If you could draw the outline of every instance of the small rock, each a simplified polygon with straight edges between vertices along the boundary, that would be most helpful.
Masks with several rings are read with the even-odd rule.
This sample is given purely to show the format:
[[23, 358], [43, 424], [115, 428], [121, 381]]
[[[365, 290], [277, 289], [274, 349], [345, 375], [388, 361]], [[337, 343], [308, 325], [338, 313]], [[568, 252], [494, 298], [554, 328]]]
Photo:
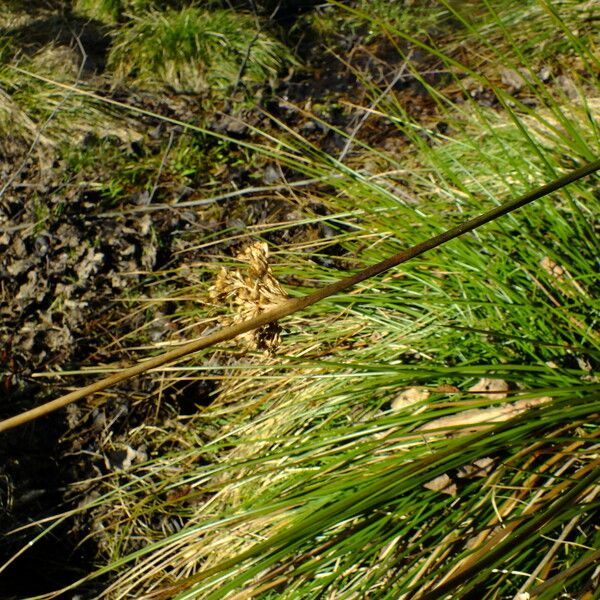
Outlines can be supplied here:
[[579, 96], [578, 90], [573, 80], [569, 76], [565, 75], [561, 75], [556, 78], [556, 82], [562, 89], [562, 90], [569, 99], [577, 99]]
[[263, 173], [263, 182], [267, 185], [273, 184], [281, 179], [280, 172], [272, 165], [268, 165], [265, 169]]
[[526, 82], [523, 76], [518, 72], [512, 69], [502, 68], [500, 72], [501, 77], [501, 81], [504, 85], [508, 87], [510, 92], [516, 92], [522, 89]]
[[550, 81], [552, 77], [552, 69], [548, 66], [543, 66], [538, 73], [538, 77], [542, 82], [546, 83]]

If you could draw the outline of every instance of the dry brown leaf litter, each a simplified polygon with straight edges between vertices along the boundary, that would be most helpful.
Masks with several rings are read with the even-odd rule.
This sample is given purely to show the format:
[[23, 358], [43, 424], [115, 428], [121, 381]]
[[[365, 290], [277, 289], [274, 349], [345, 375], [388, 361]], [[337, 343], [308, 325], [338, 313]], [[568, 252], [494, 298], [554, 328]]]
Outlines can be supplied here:
[[451, 435], [461, 435], [490, 426], [491, 424], [505, 421], [533, 408], [549, 402], [552, 398], [545, 396], [540, 398], [522, 399], [515, 402], [487, 408], [466, 410], [457, 414], [433, 420], [421, 426], [418, 431], [433, 431], [437, 434], [444, 433]]
[[[537, 398], [523, 398], [511, 403], [506, 403], [486, 408], [466, 410], [455, 414], [435, 419], [419, 427], [418, 431], [430, 431], [435, 435], [443, 434], [451, 436], [459, 436], [488, 427], [495, 423], [505, 421], [526, 411], [551, 401], [552, 397], [544, 396]], [[510, 389], [508, 383], [502, 379], [482, 378], [467, 390], [471, 393], [480, 395], [492, 400], [501, 400], [506, 398]], [[465, 465], [459, 469], [456, 475], [460, 478], [488, 477], [494, 468], [494, 460], [486, 456], [470, 465]], [[457, 487], [452, 479], [445, 473], [424, 484], [426, 488], [453, 496], [457, 495]]]
[[545, 256], [540, 262], [540, 266], [552, 279], [554, 286], [565, 295], [569, 297], [582, 296], [589, 296], [589, 295], [565, 267], [558, 264], [549, 257]]
[[481, 378], [478, 382], [468, 389], [469, 392], [482, 395], [491, 400], [497, 400], [506, 398], [509, 391], [509, 386], [507, 382], [501, 379]]
[[411, 387], [400, 392], [391, 402], [391, 410], [395, 412], [409, 408], [416, 404], [425, 402], [429, 398], [430, 394], [429, 390], [425, 389], [425, 388]]

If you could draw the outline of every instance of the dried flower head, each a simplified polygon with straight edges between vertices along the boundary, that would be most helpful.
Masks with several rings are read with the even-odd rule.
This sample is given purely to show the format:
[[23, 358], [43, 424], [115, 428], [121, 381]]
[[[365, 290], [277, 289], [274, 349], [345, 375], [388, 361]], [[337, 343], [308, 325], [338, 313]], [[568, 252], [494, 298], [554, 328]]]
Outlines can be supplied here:
[[[268, 260], [269, 253], [267, 244], [263, 242], [254, 242], [243, 250], [236, 258], [249, 264], [244, 273], [240, 270], [222, 268], [209, 292], [211, 300], [216, 303], [227, 303], [232, 316], [226, 316], [221, 319], [222, 325], [226, 326], [239, 323], [255, 317], [261, 313], [270, 310], [289, 298], [273, 275]], [[275, 322], [244, 334], [236, 338], [249, 350], [265, 350], [271, 353], [275, 352], [281, 343], [281, 327]]]

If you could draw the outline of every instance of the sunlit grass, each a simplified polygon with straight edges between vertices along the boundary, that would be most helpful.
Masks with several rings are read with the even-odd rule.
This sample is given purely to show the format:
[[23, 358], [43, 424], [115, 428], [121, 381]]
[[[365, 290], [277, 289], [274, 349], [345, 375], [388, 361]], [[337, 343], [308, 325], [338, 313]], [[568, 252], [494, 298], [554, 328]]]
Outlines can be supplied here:
[[[597, 261], [600, 251], [593, 224], [600, 208], [592, 177], [345, 294], [338, 295], [286, 321], [283, 344], [275, 356], [245, 352], [235, 343], [161, 370], [164, 384], [216, 380], [212, 405], [162, 424], [142, 424], [116, 443], [144, 449], [148, 458], [98, 484], [104, 495], [89, 506], [102, 556], [101, 566], [91, 577], [111, 572], [113, 579], [103, 594], [116, 598], [151, 598], [156, 591], [175, 598], [263, 597], [268, 598], [439, 598], [443, 592], [482, 598], [514, 597], [558, 576], [538, 597], [550, 599], [584, 590], [595, 564], [584, 564], [597, 546], [598, 415], [600, 408]], [[518, 94], [502, 86], [497, 69], [525, 57], [512, 53], [530, 22], [510, 4], [510, 34], [504, 28], [509, 12], [464, 28], [465, 43], [486, 53], [479, 70], [461, 66], [449, 49], [421, 45], [451, 73], [447, 89], [437, 90], [413, 65], [411, 72], [437, 108], [425, 123], [403, 107], [402, 95], [387, 94], [377, 108], [406, 139], [402, 154], [388, 152], [357, 137], [343, 162], [279, 122], [279, 133], [263, 132], [266, 147], [283, 165], [328, 182], [328, 187], [293, 192], [304, 214], [288, 225], [326, 223], [337, 235], [308, 245], [275, 237], [282, 224], [237, 233], [236, 242], [270, 238], [273, 272], [292, 296], [341, 276], [336, 264], [324, 260], [330, 239], [339, 245], [334, 258], [351, 271], [390, 255], [599, 155], [598, 88], [595, 76], [583, 60], [577, 73], [578, 98], [566, 99], [558, 81], [545, 87], [526, 80]], [[179, 331], [191, 331], [220, 312], [209, 300], [210, 275], [221, 267], [208, 258], [190, 266], [198, 275], [164, 274], [184, 298], [197, 297], [197, 302], [182, 302], [173, 319]], [[487, 106], [468, 89], [474, 73], [495, 100]], [[482, 377], [505, 383], [501, 397], [476, 391]], [[431, 482], [446, 474], [455, 491], [441, 491]], [[378, 16], [370, 25], [406, 38]], [[315, 203], [328, 208], [326, 217], [309, 214]], [[578, 45], [566, 37], [566, 49], [578, 55]], [[449, 125], [445, 134], [434, 128], [436, 119]], [[215, 241], [199, 240], [195, 253]], [[493, 38], [494, 53], [485, 46]]]
[[[117, 116], [113, 110], [101, 102], [32, 79], [12, 69], [8, 62], [0, 65], [0, 130], [4, 139], [21, 138], [30, 143], [37, 139], [43, 147], [50, 148], [69, 143], [74, 146], [80, 145], [86, 136], [112, 137], [125, 144], [141, 139], [137, 122], [122, 114]], [[21, 67], [58, 81], [75, 81], [80, 84], [79, 78], [82, 59], [77, 54], [63, 47], [50, 46], [39, 50], [29, 59], [20, 60]], [[68, 66], [66, 60], [72, 61]]]
[[109, 61], [118, 80], [132, 79], [146, 86], [167, 86], [179, 92], [198, 92], [223, 91], [235, 85], [238, 80], [242, 83], [264, 84], [275, 76], [292, 57], [286, 47], [258, 28], [255, 19], [249, 15], [223, 10], [205, 11], [192, 7], [179, 10], [169, 10], [164, 12], [150, 11], [133, 17], [129, 23], [116, 30], [114, 43], [111, 49]]
[[104, 21], [109, 24], [113, 24], [128, 15], [136, 14], [157, 8], [158, 3], [154, 0], [76, 0], [74, 7], [77, 12], [86, 16]]

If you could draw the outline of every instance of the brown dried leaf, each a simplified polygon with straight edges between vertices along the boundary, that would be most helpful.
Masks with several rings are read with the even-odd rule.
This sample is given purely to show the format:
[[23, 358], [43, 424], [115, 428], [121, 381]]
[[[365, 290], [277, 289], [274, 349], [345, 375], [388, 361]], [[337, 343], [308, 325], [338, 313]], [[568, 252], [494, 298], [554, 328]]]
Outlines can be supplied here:
[[507, 397], [509, 389], [509, 387], [506, 381], [499, 379], [482, 378], [474, 385], [468, 389], [469, 392], [484, 395], [486, 398], [494, 400], [503, 399]]
[[586, 291], [581, 287], [567, 269], [559, 265], [549, 257], [544, 257], [540, 262], [540, 266], [553, 278], [556, 286], [561, 292], [570, 297], [572, 297], [578, 294], [587, 295]]
[[496, 462], [491, 457], [485, 457], [475, 461], [474, 463], [460, 467], [457, 472], [457, 476], [460, 478], [465, 478], [469, 479], [477, 477], [487, 477], [491, 472]]
[[424, 484], [425, 488], [447, 494], [453, 496], [457, 496], [457, 486], [447, 474], [443, 474]]
[[75, 270], [79, 278], [80, 282], [88, 279], [91, 275], [96, 273], [104, 262], [104, 254], [100, 252], [96, 252], [93, 248], [88, 248], [86, 255], [81, 260], [75, 268]]
[[[531, 399], [524, 399], [511, 403], [504, 404], [484, 409], [474, 409], [463, 411], [457, 414], [433, 420], [419, 427], [419, 431], [424, 431], [449, 428], [447, 433], [462, 434], [466, 433], [474, 426], [484, 426], [499, 422], [505, 421], [529, 409], [548, 402], [552, 399], [548, 396]], [[461, 432], [456, 430], [461, 427], [465, 427]]]
[[430, 393], [427, 389], [421, 388], [413, 387], [404, 390], [393, 399], [391, 403], [391, 409], [394, 411], [399, 411], [409, 407], [417, 403], [429, 399]]
[[109, 470], [125, 471], [131, 468], [135, 464], [143, 462], [148, 459], [146, 448], [141, 445], [137, 450], [128, 445], [122, 445], [122, 447], [117, 448], [107, 453], [104, 460], [106, 468]]

